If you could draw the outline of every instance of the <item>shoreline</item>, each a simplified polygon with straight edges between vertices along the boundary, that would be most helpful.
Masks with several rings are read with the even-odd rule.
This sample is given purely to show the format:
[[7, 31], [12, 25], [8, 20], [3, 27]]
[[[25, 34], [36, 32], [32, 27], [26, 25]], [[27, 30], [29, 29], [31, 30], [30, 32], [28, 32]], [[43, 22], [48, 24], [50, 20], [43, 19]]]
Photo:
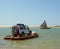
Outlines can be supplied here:
[[9, 28], [13, 26], [11, 26], [0, 26], [0, 28]]
[[[13, 26], [0, 26], [0, 28], [11, 28]], [[50, 28], [60, 28], [60, 26], [47, 26]], [[39, 27], [41, 26], [30, 26], [28, 27], [33, 28]]]

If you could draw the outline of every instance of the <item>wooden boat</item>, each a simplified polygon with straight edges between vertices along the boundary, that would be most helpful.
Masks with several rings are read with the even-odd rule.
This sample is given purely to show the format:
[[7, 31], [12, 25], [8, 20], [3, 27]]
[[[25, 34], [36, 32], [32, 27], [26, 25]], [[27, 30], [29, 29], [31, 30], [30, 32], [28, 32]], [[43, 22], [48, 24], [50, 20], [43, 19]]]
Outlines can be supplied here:
[[31, 34], [33, 35], [27, 36], [18, 37], [20, 36], [16, 37], [14, 37], [11, 35], [6, 36], [4, 39], [7, 40], [23, 40], [30, 39], [38, 37], [38, 34], [36, 33]]
[[40, 25], [40, 29], [52, 29], [48, 27], [46, 21], [44, 19], [44, 22]]
[[52, 29], [48, 27], [43, 28], [42, 26], [40, 29]]
[[9, 40], [22, 40], [34, 38], [38, 37], [38, 34], [30, 30], [29, 27], [23, 24], [18, 24], [12, 27], [12, 35], [9, 35], [4, 38], [4, 39]]

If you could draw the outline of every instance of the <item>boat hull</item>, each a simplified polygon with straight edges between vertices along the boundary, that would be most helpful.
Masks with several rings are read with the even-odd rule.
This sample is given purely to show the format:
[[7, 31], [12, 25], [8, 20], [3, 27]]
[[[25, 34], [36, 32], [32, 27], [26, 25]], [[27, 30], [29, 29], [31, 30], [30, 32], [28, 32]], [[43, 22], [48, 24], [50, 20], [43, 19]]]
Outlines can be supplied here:
[[34, 34], [36, 35], [25, 36], [19, 37], [12, 37], [12, 35], [7, 36], [3, 39], [8, 40], [21, 40], [30, 39], [38, 37], [38, 34]]
[[50, 28], [39, 28], [42, 29], [52, 29]]

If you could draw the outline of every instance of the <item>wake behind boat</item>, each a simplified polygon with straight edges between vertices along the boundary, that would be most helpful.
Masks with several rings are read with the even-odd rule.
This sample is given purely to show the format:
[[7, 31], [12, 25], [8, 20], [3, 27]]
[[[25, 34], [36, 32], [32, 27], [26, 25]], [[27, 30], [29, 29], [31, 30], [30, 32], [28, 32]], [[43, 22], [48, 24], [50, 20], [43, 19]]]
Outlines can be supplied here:
[[30, 30], [29, 27], [23, 24], [16, 24], [18, 25], [14, 25], [12, 28], [12, 35], [8, 35], [3, 39], [10, 40], [22, 40], [34, 38], [38, 37], [38, 34], [37, 33]]
[[40, 29], [52, 29], [48, 27], [46, 21], [44, 19], [44, 22], [40, 25]]

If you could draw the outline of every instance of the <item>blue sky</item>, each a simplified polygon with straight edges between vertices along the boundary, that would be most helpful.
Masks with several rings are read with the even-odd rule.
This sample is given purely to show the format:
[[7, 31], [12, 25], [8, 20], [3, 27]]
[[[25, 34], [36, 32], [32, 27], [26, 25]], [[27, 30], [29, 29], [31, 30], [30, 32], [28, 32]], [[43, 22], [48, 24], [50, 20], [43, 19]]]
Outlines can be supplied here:
[[41, 25], [41, 24], [45, 19], [47, 23], [49, 25], [60, 25], [60, 0], [0, 0], [0, 26], [15, 25], [13, 24], [22, 23], [28, 25]]

